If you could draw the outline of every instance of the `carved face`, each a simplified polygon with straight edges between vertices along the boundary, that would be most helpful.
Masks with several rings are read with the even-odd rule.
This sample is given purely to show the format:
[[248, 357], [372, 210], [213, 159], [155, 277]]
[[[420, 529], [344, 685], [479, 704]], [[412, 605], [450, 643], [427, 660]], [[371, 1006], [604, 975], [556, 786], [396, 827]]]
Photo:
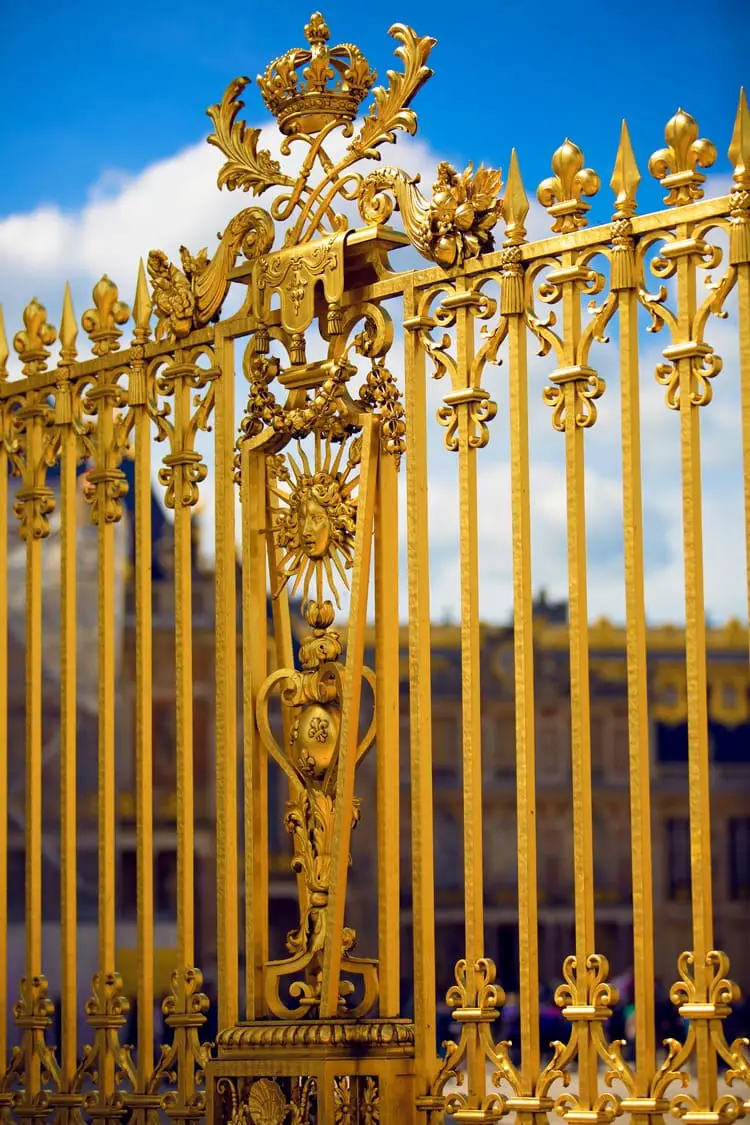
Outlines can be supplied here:
[[299, 514], [300, 542], [304, 551], [309, 558], [318, 559], [324, 558], [328, 552], [331, 539], [331, 526], [329, 516], [321, 504], [313, 496], [307, 496], [300, 505]]
[[[359, 481], [356, 469], [360, 461], [362, 443], [357, 440], [340, 444], [337, 451], [332, 450], [330, 439], [316, 440], [315, 462], [312, 466], [303, 447], [299, 445], [299, 463], [289, 454], [276, 458], [274, 480], [270, 490], [279, 502], [274, 527], [274, 537], [283, 554], [279, 564], [280, 582], [277, 592], [285, 582], [293, 577], [292, 594], [302, 587], [303, 602], [307, 602], [311, 584], [314, 578], [316, 601], [322, 601], [324, 583], [339, 605], [336, 578], [348, 586], [347, 570], [351, 567], [353, 558], [357, 507], [356, 493]], [[342, 466], [345, 451], [349, 456]]]

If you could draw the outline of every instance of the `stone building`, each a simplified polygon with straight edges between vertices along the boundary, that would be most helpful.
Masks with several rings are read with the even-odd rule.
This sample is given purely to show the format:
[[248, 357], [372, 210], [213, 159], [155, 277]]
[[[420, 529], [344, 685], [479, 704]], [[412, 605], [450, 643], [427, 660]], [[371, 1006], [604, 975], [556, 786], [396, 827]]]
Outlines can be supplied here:
[[[732, 976], [747, 989], [750, 984], [750, 949], [736, 938], [750, 927], [750, 679], [747, 660], [747, 629], [737, 621], [707, 631], [716, 943], [733, 952]], [[535, 643], [540, 973], [543, 982], [557, 983], [563, 958], [573, 950], [570, 730], [566, 607], [541, 598], [535, 603]], [[684, 635], [678, 627], [649, 630], [650, 747], [657, 977], [668, 986], [674, 978], [677, 954], [690, 945], [690, 888]], [[627, 972], [632, 962], [631, 859], [629, 831], [628, 739], [624, 630], [602, 620], [590, 628], [597, 948], [609, 957], [614, 974]], [[481, 634], [487, 950], [507, 991], [517, 987], [515, 789], [512, 627], [487, 625]], [[172, 528], [156, 499], [153, 503], [153, 710], [155, 898], [158, 989], [166, 991], [174, 957], [176, 902], [174, 637], [173, 587], [170, 565]], [[460, 639], [456, 625], [433, 626], [433, 727], [437, 951], [440, 988], [450, 985], [454, 963], [462, 954]], [[196, 961], [204, 970], [209, 994], [215, 985], [213, 573], [201, 564], [196, 540], [193, 580]], [[135, 769], [134, 762], [135, 623], [131, 573], [133, 521], [126, 516], [119, 533], [123, 558], [117, 739], [117, 849], [118, 958], [129, 993], [135, 991], [136, 901]], [[84, 698], [79, 701], [78, 777], [79, 781], [79, 970], [83, 1005], [96, 955], [97, 828], [96, 821], [96, 713]], [[10, 636], [11, 817], [9, 843], [9, 989], [14, 990], [23, 966], [23, 757], [24, 733], [23, 630]], [[59, 679], [53, 664], [45, 668], [45, 864], [44, 869], [45, 967], [52, 989], [59, 978], [59, 764], [53, 737], [58, 717]], [[269, 768], [272, 956], [282, 955], [284, 934], [297, 923], [296, 887], [289, 868], [290, 849], [282, 826], [285, 792], [277, 769]], [[349, 919], [363, 937], [359, 952], [375, 954], [367, 935], [372, 912], [376, 866], [371, 833], [362, 827], [354, 834]], [[405, 969], [410, 946], [407, 629], [401, 626], [402, 933]], [[363, 827], [375, 800], [374, 761], [371, 757], [358, 774], [357, 789], [363, 800]], [[95, 682], [95, 664], [85, 672]]]

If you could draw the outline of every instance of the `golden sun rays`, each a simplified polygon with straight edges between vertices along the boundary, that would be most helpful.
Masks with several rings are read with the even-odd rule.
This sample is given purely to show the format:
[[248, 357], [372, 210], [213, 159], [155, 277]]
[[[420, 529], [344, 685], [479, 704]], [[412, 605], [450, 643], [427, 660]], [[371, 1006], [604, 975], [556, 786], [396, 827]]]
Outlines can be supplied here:
[[297, 442], [297, 459], [289, 452], [275, 459], [276, 480], [268, 485], [278, 503], [273, 524], [274, 540], [282, 553], [279, 563], [279, 582], [273, 596], [278, 595], [286, 583], [292, 580], [291, 594], [295, 595], [301, 590], [303, 604], [308, 602], [314, 578], [314, 599], [322, 604], [326, 587], [340, 609], [338, 582], [349, 588], [348, 570], [352, 567], [357, 508], [355, 494], [359, 481], [358, 467], [361, 454], [361, 443], [358, 439], [349, 443], [347, 460], [341, 468], [347, 443], [341, 443], [335, 451], [329, 438], [316, 433], [312, 466], [305, 448]]

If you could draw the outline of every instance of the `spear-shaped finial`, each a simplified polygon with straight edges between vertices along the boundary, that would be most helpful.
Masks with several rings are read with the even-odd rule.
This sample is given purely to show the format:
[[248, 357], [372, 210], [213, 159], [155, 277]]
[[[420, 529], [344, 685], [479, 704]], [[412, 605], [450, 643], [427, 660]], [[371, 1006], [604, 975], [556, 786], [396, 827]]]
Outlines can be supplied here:
[[7, 367], [7, 362], [9, 355], [9, 349], [5, 331], [3, 313], [0, 305], [0, 381], [6, 380], [8, 376]]
[[135, 338], [140, 342], [148, 338], [152, 308], [152, 303], [143, 261], [141, 257], [139, 264], [135, 297], [133, 308], [133, 316], [135, 324]]
[[738, 108], [729, 149], [729, 156], [733, 166], [733, 175], [734, 183], [730, 198], [730, 262], [734, 265], [750, 262], [750, 111], [744, 89], [741, 87]]
[[75, 360], [77, 355], [76, 342], [78, 329], [72, 302], [69, 283], [67, 281], [65, 285], [63, 307], [61, 317], [59, 335], [61, 345], [60, 358], [60, 364], [66, 366], [72, 364]]
[[517, 245], [524, 241], [526, 234], [524, 222], [529, 210], [529, 201], [525, 191], [521, 176], [516, 149], [512, 148], [508, 171], [505, 194], [502, 203], [502, 214], [505, 224], [506, 245]]
[[733, 166], [733, 177], [737, 186], [733, 190], [750, 189], [750, 110], [744, 88], [741, 88], [738, 107], [728, 154]]
[[614, 218], [631, 218], [637, 208], [636, 194], [641, 178], [633, 150], [626, 122], [623, 118], [621, 129], [620, 139], [614, 168], [610, 184], [616, 195], [615, 203], [616, 207]]

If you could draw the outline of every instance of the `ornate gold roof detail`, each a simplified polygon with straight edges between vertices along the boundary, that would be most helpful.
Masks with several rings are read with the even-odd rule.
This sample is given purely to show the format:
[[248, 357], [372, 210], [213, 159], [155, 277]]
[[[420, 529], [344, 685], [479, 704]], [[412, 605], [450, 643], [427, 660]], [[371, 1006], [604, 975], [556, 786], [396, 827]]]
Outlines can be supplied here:
[[264, 101], [284, 134], [305, 133], [313, 136], [332, 122], [353, 121], [363, 100], [370, 90], [376, 78], [376, 74], [359, 48], [349, 43], [329, 48], [330, 30], [321, 12], [314, 12], [304, 30], [309, 47], [292, 49], [270, 63], [264, 74], [257, 79]]

